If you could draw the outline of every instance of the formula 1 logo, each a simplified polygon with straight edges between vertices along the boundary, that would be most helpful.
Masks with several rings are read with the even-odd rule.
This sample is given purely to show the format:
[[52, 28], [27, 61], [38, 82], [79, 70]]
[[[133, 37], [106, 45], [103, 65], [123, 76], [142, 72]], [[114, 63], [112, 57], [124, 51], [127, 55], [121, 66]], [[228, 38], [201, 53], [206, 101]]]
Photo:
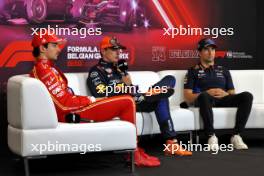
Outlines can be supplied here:
[[17, 41], [15, 42], [9, 43], [3, 50], [0, 54], [0, 68], [2, 67], [6, 67], [11, 68], [16, 66], [19, 62], [30, 61], [34, 61], [34, 57], [32, 55], [32, 49], [31, 42], [29, 41]]

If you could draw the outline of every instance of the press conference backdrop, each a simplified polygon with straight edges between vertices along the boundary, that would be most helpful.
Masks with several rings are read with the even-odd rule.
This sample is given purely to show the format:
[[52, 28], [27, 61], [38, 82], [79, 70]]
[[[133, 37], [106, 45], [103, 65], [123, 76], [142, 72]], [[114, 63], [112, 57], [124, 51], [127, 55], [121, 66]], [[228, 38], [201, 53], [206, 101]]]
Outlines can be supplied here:
[[217, 62], [231, 69], [264, 69], [263, 49], [263, 32], [264, 26], [263, 9], [258, 0], [184, 0], [119, 0], [108, 2], [97, 0], [92, 1], [82, 0], [56, 0], [44, 1], [36, 6], [27, 0], [21, 1], [0, 0], [0, 56], [1, 114], [0, 125], [2, 144], [6, 147], [6, 127], [7, 123], [6, 104], [6, 81], [13, 75], [28, 73], [32, 68], [34, 61], [31, 53], [32, 49], [30, 42], [35, 31], [39, 30], [43, 32], [48, 28], [52, 31], [67, 39], [67, 44], [60, 55], [56, 64], [65, 72], [85, 72], [100, 59], [99, 43], [104, 36], [108, 35], [117, 37], [120, 43], [127, 46], [127, 50], [121, 52], [120, 58], [128, 60], [130, 70], [151, 70], [156, 71], [168, 69], [186, 69], [198, 62], [197, 43], [201, 38], [210, 37], [214, 39], [218, 46], [216, 56]]

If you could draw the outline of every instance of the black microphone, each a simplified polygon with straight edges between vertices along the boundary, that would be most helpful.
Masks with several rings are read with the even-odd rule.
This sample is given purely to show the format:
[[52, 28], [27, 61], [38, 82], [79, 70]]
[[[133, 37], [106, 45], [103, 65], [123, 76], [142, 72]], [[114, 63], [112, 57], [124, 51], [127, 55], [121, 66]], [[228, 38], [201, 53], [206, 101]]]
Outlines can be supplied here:
[[70, 113], [66, 115], [65, 118], [65, 122], [70, 123], [75, 123], [86, 122], [90, 123], [95, 121], [92, 120], [81, 118], [79, 114], [74, 113]]
[[189, 107], [189, 106], [186, 102], [182, 102], [181, 104], [180, 102], [180, 107], [186, 109], [190, 108]]
[[128, 73], [127, 74], [128, 68], [128, 64], [125, 59], [119, 59], [118, 62], [117, 67], [120, 69], [121, 73], [125, 74], [124, 75], [125, 77]]

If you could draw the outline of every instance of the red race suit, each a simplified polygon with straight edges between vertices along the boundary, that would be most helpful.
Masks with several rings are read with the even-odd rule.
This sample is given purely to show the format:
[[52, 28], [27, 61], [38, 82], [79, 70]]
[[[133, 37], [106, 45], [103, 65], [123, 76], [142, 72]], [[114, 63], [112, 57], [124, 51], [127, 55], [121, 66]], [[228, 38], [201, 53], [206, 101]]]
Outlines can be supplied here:
[[67, 79], [63, 73], [55, 66], [51, 60], [47, 59], [38, 59], [35, 64], [33, 69], [30, 73], [31, 77], [38, 79], [46, 86], [55, 105], [59, 123], [60, 122], [65, 122], [65, 116], [70, 113], [74, 113], [79, 114], [81, 118], [97, 121], [106, 121], [118, 116], [122, 120], [128, 121], [135, 124], [135, 105], [134, 101], [132, 97], [128, 95], [117, 96], [109, 98], [105, 98], [100, 100], [97, 100], [93, 97], [74, 95], [73, 91], [68, 87], [68, 83]]

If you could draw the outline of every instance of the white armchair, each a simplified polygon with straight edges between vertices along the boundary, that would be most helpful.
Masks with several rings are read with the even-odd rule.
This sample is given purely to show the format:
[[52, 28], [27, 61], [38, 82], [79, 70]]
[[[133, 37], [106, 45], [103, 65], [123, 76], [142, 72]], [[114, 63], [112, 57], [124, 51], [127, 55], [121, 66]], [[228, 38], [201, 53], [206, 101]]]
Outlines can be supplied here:
[[[38, 79], [31, 78], [26, 75], [12, 76], [8, 81], [7, 93], [8, 101], [8, 145], [12, 152], [24, 158], [25, 172], [27, 176], [29, 175], [29, 170], [28, 159], [43, 157], [50, 155], [72, 153], [79, 153], [105, 151], [127, 151], [132, 153], [136, 147], [136, 129], [134, 125], [128, 122], [117, 120], [95, 123], [82, 123], [78, 124], [58, 123], [57, 116], [54, 105], [46, 87]], [[131, 167], [133, 172], [134, 166], [133, 154], [131, 154]], [[55, 150], [54, 146], [59, 146]]]

